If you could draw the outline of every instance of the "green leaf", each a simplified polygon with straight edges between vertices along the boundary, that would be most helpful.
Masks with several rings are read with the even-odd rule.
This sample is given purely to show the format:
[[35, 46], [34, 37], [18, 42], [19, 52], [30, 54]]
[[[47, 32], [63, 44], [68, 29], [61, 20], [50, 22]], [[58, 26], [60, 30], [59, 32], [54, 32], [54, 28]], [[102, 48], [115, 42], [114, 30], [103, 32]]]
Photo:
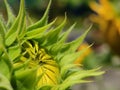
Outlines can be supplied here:
[[72, 68], [74, 68], [78, 65], [72, 64], [67, 64], [69, 65], [65, 65], [61, 67], [61, 69], [60, 73], [62, 78], [64, 79], [66, 76], [66, 74], [68, 71], [69, 70]]
[[3, 38], [1, 34], [0, 35], [0, 50], [2, 53], [4, 45], [3, 42]]
[[4, 75], [7, 79], [10, 79], [10, 71], [8, 66], [4, 60], [0, 58], [0, 73]]
[[33, 90], [35, 88], [36, 80], [36, 73], [37, 69], [27, 69], [25, 70], [20, 70], [20, 71], [15, 73], [16, 78], [23, 84], [23, 86], [30, 90]]
[[[18, 15], [16, 19], [12, 25], [11, 27], [6, 34], [6, 36], [5, 36], [7, 40], [10, 40], [12, 36], [13, 35], [16, 33], [16, 35], [14, 36], [16, 36], [21, 32], [24, 26], [25, 19], [25, 15], [24, 4], [24, 0], [21, 0], [20, 6], [20, 10]], [[9, 41], [8, 45], [7, 43], [7, 42], [6, 40], [6, 45], [10, 46], [9, 45], [10, 45], [14, 42], [16, 38], [17, 37], [13, 37], [15, 38], [11, 41]]]
[[61, 52], [61, 53], [65, 53], [63, 54], [67, 53], [71, 53], [76, 51], [79, 46], [83, 41], [89, 30], [91, 29], [92, 25], [88, 28], [89, 29], [85, 31], [80, 37], [73, 41], [69, 43], [67, 43], [62, 47]]
[[64, 43], [66, 40], [68, 36], [74, 27], [75, 27], [76, 23], [74, 23], [71, 27], [62, 34], [59, 39], [59, 42]]
[[6, 24], [6, 23], [4, 19], [3, 15], [0, 14], [0, 30], [1, 28], [0, 33], [2, 33], [4, 35], [6, 32], [6, 27], [7, 29]]
[[0, 33], [3, 37], [4, 36], [6, 31], [4, 30], [6, 30], [3, 23], [1, 19], [0, 20]]
[[13, 65], [12, 61], [11, 61], [7, 51], [6, 48], [3, 48], [3, 54], [0, 58], [1, 59], [3, 59], [5, 63], [6, 63], [9, 68], [10, 73], [14, 72], [13, 71]]
[[61, 67], [62, 66], [63, 66], [74, 62], [80, 55], [81, 54], [84, 52], [80, 51], [78, 52], [69, 54], [62, 56], [61, 60], [59, 62]]
[[62, 57], [60, 61], [59, 62], [61, 66], [61, 67], [68, 64], [73, 63], [74, 63], [74, 62], [79, 56], [80, 58], [80, 54], [81, 56], [90, 46], [78, 52], [69, 53], [65, 55], [66, 54], [61, 55]]
[[10, 84], [10, 82], [5, 76], [0, 73], [0, 90], [13, 90], [13, 89]]
[[[15, 90], [32, 90], [30, 89], [25, 87], [22, 82], [18, 81], [17, 82], [17, 89]], [[34, 90], [35, 90], [35, 89], [34, 88]]]
[[[27, 12], [27, 18], [26, 16], [27, 20], [27, 24], [28, 26], [34, 24], [32, 19]], [[28, 31], [29, 31], [29, 30], [28, 29]]]
[[7, 0], [4, 0], [4, 1], [7, 11], [8, 18], [7, 27], [8, 28], [12, 25], [15, 19], [15, 17], [11, 9], [11, 8], [8, 3]]
[[37, 38], [41, 37], [41, 36], [43, 33], [44, 32], [47, 30], [55, 23], [56, 19], [55, 20], [48, 24], [42, 27], [34, 29], [30, 31], [27, 31], [26, 36], [27, 39]]
[[19, 40], [23, 39], [23, 38], [25, 35], [27, 31], [26, 30], [26, 19], [24, 18], [21, 30], [20, 30], [18, 38]]
[[6, 46], [10, 46], [16, 39], [18, 35], [17, 36], [17, 32], [13, 33], [9, 36], [10, 37], [5, 40], [5, 44]]
[[42, 40], [44, 40], [41, 45], [44, 46], [48, 46], [56, 42], [57, 42], [57, 41], [59, 37], [59, 35], [65, 25], [67, 17], [66, 16], [65, 14], [65, 18], [63, 22], [58, 26], [54, 29], [49, 31], [48, 31], [46, 35], [42, 37]]
[[48, 19], [48, 15], [50, 7], [52, 0], [50, 0], [46, 10], [43, 16], [39, 21], [34, 24], [29, 26], [27, 29], [27, 31], [29, 31], [43, 26], [47, 24]]
[[38, 89], [40, 90], [51, 90], [51, 86], [44, 86], [40, 88]]
[[6, 32], [5, 29], [4, 25], [0, 17], [0, 51], [3, 50], [4, 44], [4, 37]]
[[21, 50], [20, 46], [18, 45], [10, 47], [9, 46], [8, 52], [10, 59], [13, 60], [19, 56], [20, 56]]
[[75, 84], [79, 83], [90, 82], [85, 80], [83, 80], [87, 77], [96, 76], [100, 75], [104, 73], [103, 71], [97, 71], [101, 68], [96, 68], [98, 69], [88, 70], [83, 70], [77, 71], [73, 73], [64, 80], [60, 86], [61, 88], [62, 86], [62, 90], [64, 90], [69, 87]]
[[61, 49], [61, 47], [62, 47], [64, 43], [67, 38], [67, 37], [73, 28], [74, 28], [75, 24], [74, 24], [67, 30], [69, 31], [64, 32], [60, 38], [59, 39], [57, 43], [47, 46], [46, 47], [49, 51], [50, 52], [52, 53], [50, 54], [57, 55]]

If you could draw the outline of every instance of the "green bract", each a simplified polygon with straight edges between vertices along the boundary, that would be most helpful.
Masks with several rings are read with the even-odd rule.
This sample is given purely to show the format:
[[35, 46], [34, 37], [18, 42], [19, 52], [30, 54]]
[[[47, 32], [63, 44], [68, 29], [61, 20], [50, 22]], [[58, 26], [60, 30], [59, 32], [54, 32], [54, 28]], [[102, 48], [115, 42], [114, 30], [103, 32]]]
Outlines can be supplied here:
[[[67, 37], [73, 28], [74, 28], [75, 24], [72, 25], [69, 29], [62, 33], [62, 31], [65, 25], [67, 19], [66, 14], [64, 21], [58, 26], [53, 28], [56, 19], [48, 24], [48, 17], [49, 9], [51, 4], [51, 0], [50, 1], [46, 10], [42, 18], [37, 22], [33, 24], [27, 18], [26, 20], [26, 14], [24, 4], [24, 0], [21, 0], [20, 7], [20, 9], [17, 17], [13, 14], [11, 9], [9, 5], [6, 0], [4, 0], [7, 10], [8, 15], [8, 19], [7, 23], [5, 22], [4, 22], [3, 18], [0, 18], [0, 90], [67, 90], [73, 85], [78, 83], [89, 82], [85, 80], [85, 77], [94, 76], [96, 76], [101, 74], [104, 72], [97, 71], [100, 69], [88, 70], [83, 70], [73, 63], [85, 50], [77, 52], [75, 51], [82, 42], [90, 28], [82, 35], [78, 38], [75, 40], [71, 42], [66, 42]], [[29, 25], [25, 22], [29, 22]]]

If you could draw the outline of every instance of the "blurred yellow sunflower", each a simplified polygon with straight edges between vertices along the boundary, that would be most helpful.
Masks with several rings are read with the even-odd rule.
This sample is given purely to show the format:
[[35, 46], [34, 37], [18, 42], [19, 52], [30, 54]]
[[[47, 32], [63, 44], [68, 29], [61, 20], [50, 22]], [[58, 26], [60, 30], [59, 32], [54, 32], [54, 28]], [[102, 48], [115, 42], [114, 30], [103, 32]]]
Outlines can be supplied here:
[[98, 13], [96, 14], [98, 15], [94, 14], [90, 16], [90, 20], [93, 21], [93, 22], [98, 24], [99, 26], [100, 31], [101, 31], [103, 36], [105, 40], [109, 45], [111, 48], [115, 53], [120, 55], [120, 18], [117, 11], [115, 9], [111, 1], [110, 3], [110, 0], [99, 0], [99, 3], [95, 2], [91, 2], [90, 4], [90, 8], [96, 13]]

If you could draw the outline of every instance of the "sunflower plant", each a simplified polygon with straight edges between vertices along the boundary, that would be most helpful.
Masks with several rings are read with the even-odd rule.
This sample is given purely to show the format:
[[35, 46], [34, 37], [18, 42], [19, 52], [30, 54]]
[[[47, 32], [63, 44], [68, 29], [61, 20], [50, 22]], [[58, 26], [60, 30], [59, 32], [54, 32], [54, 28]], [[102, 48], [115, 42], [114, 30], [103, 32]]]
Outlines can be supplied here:
[[24, 4], [24, 0], [21, 0], [20, 5], [20, 9], [18, 14], [17, 17], [13, 14], [11, 9], [9, 5], [6, 0], [4, 0], [7, 10], [8, 18], [7, 23], [1, 16], [0, 21], [0, 90], [69, 90], [71, 86], [78, 83], [82, 83], [89, 82], [89, 81], [84, 79], [87, 77], [92, 76], [97, 76], [103, 74], [103, 72], [102, 71], [98, 71], [99, 69], [88, 70], [84, 70], [74, 63], [74, 62], [78, 56], [79, 57], [87, 48], [81, 51], [77, 52], [75, 51], [82, 42], [86, 35], [89, 30], [88, 30], [82, 35], [75, 40], [71, 42], [66, 42], [67, 37], [71, 30], [74, 28], [75, 24], [72, 25], [67, 31], [62, 33], [62, 29], [64, 28], [66, 21], [66, 14], [64, 21], [58, 26], [54, 27], [54, 22], [55, 24], [56, 19], [49, 23], [48, 22], [48, 17], [49, 9], [51, 4], [51, 0], [50, 1], [46, 10], [43, 16], [38, 22], [34, 23], [32, 21], [28, 15], [26, 14]]

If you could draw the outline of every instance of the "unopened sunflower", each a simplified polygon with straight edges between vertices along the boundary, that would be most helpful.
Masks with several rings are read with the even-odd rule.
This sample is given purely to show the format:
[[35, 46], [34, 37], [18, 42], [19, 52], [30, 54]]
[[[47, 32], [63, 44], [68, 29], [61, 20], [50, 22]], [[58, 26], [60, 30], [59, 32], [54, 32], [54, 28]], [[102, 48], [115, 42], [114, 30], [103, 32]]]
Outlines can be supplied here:
[[21, 0], [19, 13], [18, 13], [17, 17], [13, 14], [9, 5], [6, 0], [4, 0], [7, 9], [8, 17], [8, 21], [4, 22], [3, 18], [0, 19], [0, 90], [69, 90], [72, 85], [79, 83], [88, 82], [88, 80], [85, 80], [85, 77], [101, 75], [104, 72], [98, 71], [100, 69], [86, 70], [82, 70], [82, 68], [79, 68], [73, 63], [76, 59], [82, 52], [83, 51], [76, 52], [76, 50], [81, 42], [82, 42], [84, 38], [89, 30], [88, 29], [85, 33], [75, 40], [71, 42], [65, 42], [70, 31], [74, 28], [75, 24], [72, 25], [69, 29], [62, 33], [62, 30], [65, 25], [66, 21], [66, 14], [64, 21], [58, 26], [54, 27], [54, 22], [55, 24], [56, 19], [49, 23], [48, 22], [48, 14], [51, 2], [51, 0], [50, 1], [46, 10], [43, 16], [39, 21], [35, 23], [31, 22], [30, 16], [29, 19], [26, 19], [26, 15], [24, 4], [24, 0]]

